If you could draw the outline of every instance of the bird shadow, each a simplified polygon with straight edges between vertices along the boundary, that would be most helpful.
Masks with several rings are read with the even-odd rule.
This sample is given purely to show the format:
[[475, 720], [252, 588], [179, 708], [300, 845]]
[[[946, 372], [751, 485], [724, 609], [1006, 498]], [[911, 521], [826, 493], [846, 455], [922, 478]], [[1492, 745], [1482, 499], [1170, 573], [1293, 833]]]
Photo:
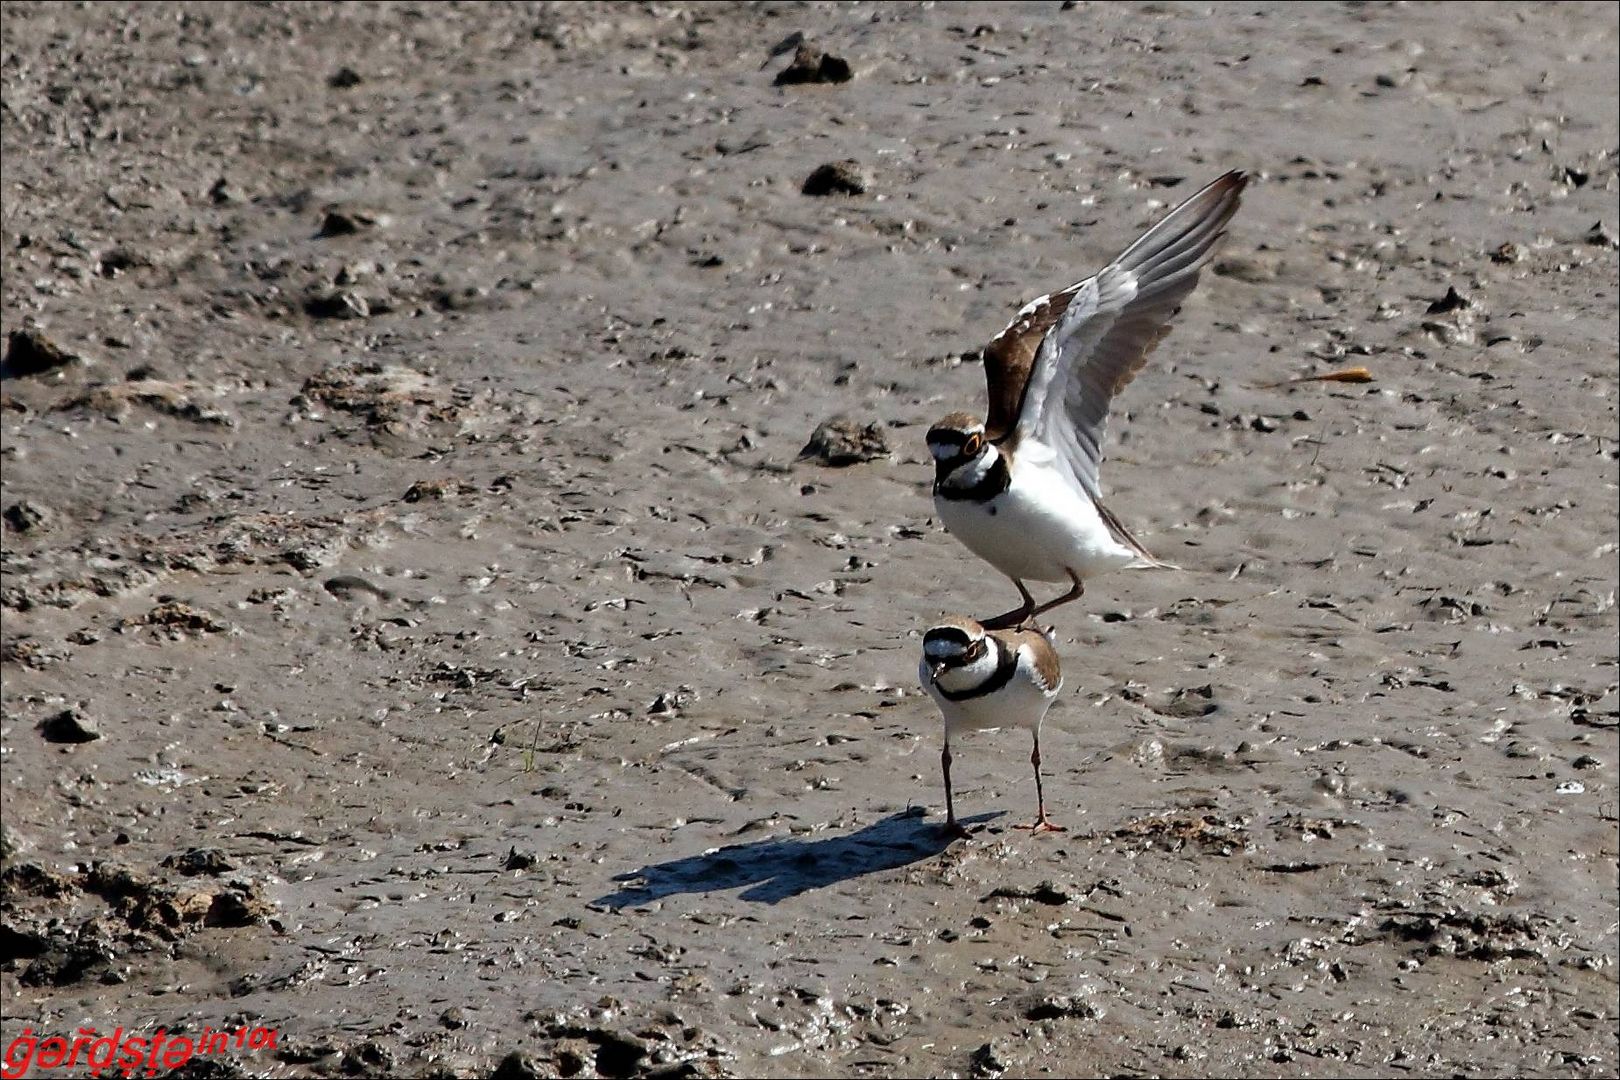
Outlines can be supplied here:
[[[616, 875], [613, 881], [626, 883], [617, 890], [594, 901], [593, 905], [616, 911], [683, 893], [705, 893], [752, 886], [739, 895], [744, 900], [769, 904], [867, 874], [898, 868], [937, 855], [955, 839], [937, 824], [928, 823], [918, 808], [889, 816], [849, 834], [819, 838], [774, 838], [726, 846], [704, 854], [650, 865], [637, 871]], [[1001, 815], [997, 811], [962, 819], [970, 827]]]

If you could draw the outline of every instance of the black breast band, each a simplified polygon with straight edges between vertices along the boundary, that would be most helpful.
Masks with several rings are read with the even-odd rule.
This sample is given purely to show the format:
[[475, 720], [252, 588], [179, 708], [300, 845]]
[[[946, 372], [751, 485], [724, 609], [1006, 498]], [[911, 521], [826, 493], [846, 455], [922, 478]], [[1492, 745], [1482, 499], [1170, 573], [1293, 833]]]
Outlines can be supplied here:
[[1000, 642], [993, 638], [987, 638], [988, 645], [996, 650], [998, 659], [996, 667], [990, 678], [977, 686], [958, 691], [950, 691], [941, 686], [936, 686], [942, 696], [951, 702], [960, 702], [994, 693], [1008, 684], [1016, 673], [1018, 662], [1018, 649], [1010, 650], [1003, 648]]
[[986, 502], [1010, 488], [1010, 473], [1005, 456], [999, 454], [996, 460], [982, 478], [971, 487], [959, 488], [948, 486], [943, 483], [943, 476], [937, 476], [934, 488], [935, 495], [950, 501], [969, 501]]

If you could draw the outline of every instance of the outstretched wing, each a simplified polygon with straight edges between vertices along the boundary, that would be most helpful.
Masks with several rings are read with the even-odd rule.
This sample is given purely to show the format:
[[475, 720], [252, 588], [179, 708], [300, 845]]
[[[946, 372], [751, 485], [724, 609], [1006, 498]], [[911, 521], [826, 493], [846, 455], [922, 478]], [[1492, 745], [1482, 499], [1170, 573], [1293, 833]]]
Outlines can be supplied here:
[[983, 358], [988, 404], [985, 423], [987, 439], [998, 441], [1010, 434], [1016, 424], [1035, 357], [1041, 342], [1062, 317], [1076, 294], [1087, 282], [1080, 282], [1065, 289], [1038, 297], [1021, 308], [1007, 326], [990, 340], [983, 351]]
[[1037, 442], [1050, 450], [1078, 486], [1099, 506], [1101, 450], [1111, 401], [1145, 365], [1148, 355], [1169, 330], [1170, 321], [1197, 283], [1199, 274], [1225, 235], [1224, 228], [1238, 208], [1247, 176], [1232, 170], [1203, 188], [1142, 236], [1097, 275], [1047, 299], [1047, 307], [1028, 313], [1032, 322], [1038, 312], [1057, 307], [1056, 298], [1066, 296], [1033, 353], [1012, 433], [1020, 446]]

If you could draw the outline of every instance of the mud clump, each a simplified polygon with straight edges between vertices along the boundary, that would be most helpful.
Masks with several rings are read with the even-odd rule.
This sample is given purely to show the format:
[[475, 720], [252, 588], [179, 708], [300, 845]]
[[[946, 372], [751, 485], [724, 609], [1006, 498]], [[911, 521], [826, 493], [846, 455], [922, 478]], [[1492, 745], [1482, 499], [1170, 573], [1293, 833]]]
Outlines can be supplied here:
[[451, 390], [433, 376], [404, 366], [375, 363], [343, 364], [329, 367], [307, 379], [292, 404], [307, 409], [318, 405], [357, 416], [369, 426], [398, 429], [423, 423], [453, 422], [459, 419], [461, 410]]
[[39, 724], [40, 733], [47, 741], [66, 744], [77, 744], [95, 741], [103, 737], [98, 724], [78, 708], [69, 708], [47, 718]]
[[231, 428], [237, 425], [235, 418], [223, 410], [201, 403], [197, 398], [202, 391], [194, 384], [143, 379], [95, 387], [64, 402], [59, 409], [82, 408], [99, 413], [113, 420], [126, 419], [137, 405], [174, 418], [196, 423]]
[[1547, 959], [1551, 952], [1562, 949], [1566, 943], [1548, 933], [1548, 922], [1541, 917], [1516, 913], [1495, 913], [1449, 910], [1398, 913], [1380, 923], [1379, 930], [1398, 940], [1423, 944], [1428, 954], [1486, 961], [1505, 959]]
[[811, 172], [802, 185], [801, 190], [804, 195], [818, 197], [836, 194], [857, 195], [864, 194], [870, 185], [870, 174], [857, 160], [849, 159], [821, 165]]
[[207, 612], [182, 602], [170, 600], [161, 602], [143, 615], [131, 617], [121, 621], [118, 628], [124, 631], [142, 628], [152, 628], [155, 632], [174, 641], [200, 634], [210, 634], [228, 632], [230, 626]]
[[7, 377], [20, 377], [40, 375], [81, 361], [82, 357], [66, 350], [47, 338], [37, 329], [21, 329], [10, 332], [4, 358], [0, 362], [0, 371]]
[[849, 82], [853, 77], [853, 69], [846, 59], [820, 50], [809, 44], [800, 44], [792, 60], [774, 79], [774, 85], [835, 84]]
[[69, 986], [97, 975], [104, 981], [122, 981], [115, 966], [122, 956], [161, 950], [173, 953], [186, 939], [202, 930], [240, 928], [269, 923], [278, 910], [255, 883], [238, 880], [201, 885], [173, 884], [123, 864], [101, 863], [71, 874], [58, 873], [34, 862], [9, 865], [0, 877], [0, 964], [15, 972], [24, 986]]
[[51, 530], [59, 524], [60, 516], [56, 511], [45, 505], [27, 500], [23, 500], [12, 504], [3, 511], [4, 526], [20, 534], [35, 534]]
[[1244, 826], [1240, 822], [1224, 821], [1211, 814], [1198, 815], [1182, 813], [1142, 817], [1116, 829], [1111, 834], [1114, 839], [1138, 850], [1155, 849], [1173, 853], [1183, 851], [1190, 846], [1213, 854], [1230, 855], [1245, 848]]
[[842, 467], [889, 457], [891, 453], [881, 425], [876, 422], [861, 424], [846, 417], [834, 417], [818, 426], [800, 452], [799, 459], [831, 467]]

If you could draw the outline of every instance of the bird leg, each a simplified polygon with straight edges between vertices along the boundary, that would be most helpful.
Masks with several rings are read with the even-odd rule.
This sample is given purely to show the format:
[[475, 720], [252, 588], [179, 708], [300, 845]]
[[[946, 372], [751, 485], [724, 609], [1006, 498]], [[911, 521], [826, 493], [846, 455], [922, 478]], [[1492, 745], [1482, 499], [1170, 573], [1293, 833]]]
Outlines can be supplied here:
[[942, 751], [941, 759], [947, 806], [947, 820], [943, 828], [949, 836], [956, 838], [966, 838], [970, 836], [969, 832], [956, 818], [954, 811], [951, 777], [952, 754], [947, 740]]
[[1022, 624], [1031, 619], [1037, 612], [1034, 599], [1021, 580], [1012, 579], [1022, 598], [1022, 604], [1018, 607], [995, 617], [982, 621], [981, 625], [988, 630], [1004, 629]]
[[1080, 598], [1084, 592], [1083, 583], [1073, 570], [1066, 570], [1073, 585], [1070, 591], [1030, 611], [1025, 618], [1032, 618], [1054, 608]]
[[1062, 832], [1067, 831], [1065, 827], [1057, 825], [1050, 821], [1045, 814], [1040, 767], [1041, 761], [1039, 746], [1039, 734], [1037, 729], [1034, 735], [1034, 744], [1030, 760], [1034, 769], [1037, 790], [1038, 812], [1036, 820], [1030, 825], [1018, 825], [1014, 828], [1027, 829], [1033, 833], [1044, 831]]

